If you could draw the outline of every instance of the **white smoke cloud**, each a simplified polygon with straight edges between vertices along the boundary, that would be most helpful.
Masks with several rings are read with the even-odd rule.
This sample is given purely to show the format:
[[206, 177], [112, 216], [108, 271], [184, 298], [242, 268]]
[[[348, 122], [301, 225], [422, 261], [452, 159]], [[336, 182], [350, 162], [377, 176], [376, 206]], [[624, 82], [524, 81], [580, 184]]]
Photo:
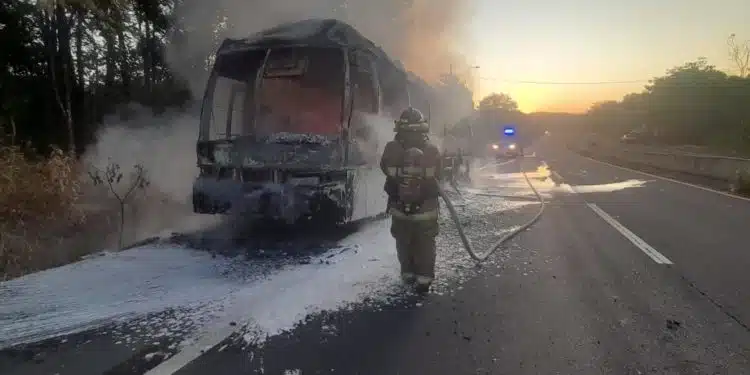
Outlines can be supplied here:
[[312, 18], [336, 18], [348, 23], [379, 45], [390, 55], [404, 63], [406, 68], [429, 82], [435, 82], [444, 74], [449, 72], [451, 65], [456, 69], [465, 69], [467, 65], [460, 51], [460, 37], [470, 20], [470, 0], [276, 0], [272, 1], [250, 0], [184, 0], [176, 10], [179, 27], [184, 33], [168, 50], [169, 63], [174, 70], [189, 80], [194, 93], [202, 92], [205, 76], [197, 65], [203, 64], [223, 37], [245, 37], [280, 23]]
[[[281, 23], [310, 18], [335, 18], [347, 22], [378, 44], [389, 54], [428, 82], [435, 82], [453, 66], [456, 70], [466, 65], [457, 47], [457, 37], [469, 19], [467, 0], [276, 0], [272, 1], [250, 0], [185, 0], [178, 3], [174, 11], [178, 26], [167, 49], [167, 60], [172, 71], [186, 79], [195, 98], [202, 97], [207, 75], [206, 67], [210, 57], [223, 37], [244, 37]], [[143, 109], [136, 118], [127, 122], [106, 121], [97, 138], [97, 143], [83, 156], [86, 162], [102, 169], [110, 161], [120, 164], [126, 174], [136, 164], [142, 164], [148, 171], [152, 191], [157, 191], [162, 202], [168, 201], [167, 205], [154, 204], [139, 216], [129, 219], [137, 225], [132, 241], [167, 228], [203, 225], [204, 221], [213, 222], [213, 218], [193, 215], [189, 200], [193, 181], [197, 172], [195, 149], [199, 122], [197, 111], [154, 117]], [[369, 162], [378, 160], [386, 143], [393, 138], [393, 118], [366, 115], [366, 122], [374, 136], [375, 144], [369, 144]], [[369, 189], [383, 190], [379, 176]]]

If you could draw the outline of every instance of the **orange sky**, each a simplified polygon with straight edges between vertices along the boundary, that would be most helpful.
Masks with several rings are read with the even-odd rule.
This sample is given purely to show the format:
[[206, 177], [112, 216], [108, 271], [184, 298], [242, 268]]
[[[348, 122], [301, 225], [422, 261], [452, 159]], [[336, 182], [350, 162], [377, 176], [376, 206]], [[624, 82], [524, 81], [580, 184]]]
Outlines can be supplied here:
[[480, 98], [492, 92], [506, 92], [517, 100], [522, 111], [560, 111], [583, 112], [595, 101], [618, 99], [628, 93], [641, 91], [646, 82], [633, 84], [581, 85], [544, 85], [512, 83], [519, 81], [577, 82], [646, 80], [663, 74], [670, 68], [703, 56], [720, 69], [730, 70], [726, 40], [734, 32], [742, 39], [750, 39], [750, 0], [716, 0], [709, 2], [698, 0], [632, 0], [625, 3], [593, 0], [504, 0], [476, 0], [475, 11], [464, 53], [468, 61], [481, 67], [472, 72], [474, 87]]

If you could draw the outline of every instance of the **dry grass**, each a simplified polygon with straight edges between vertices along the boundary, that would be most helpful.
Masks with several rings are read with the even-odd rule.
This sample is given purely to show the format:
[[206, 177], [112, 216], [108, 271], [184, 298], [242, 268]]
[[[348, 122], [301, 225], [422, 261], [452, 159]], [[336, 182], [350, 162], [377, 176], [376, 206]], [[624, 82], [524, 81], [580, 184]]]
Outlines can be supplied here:
[[[192, 214], [192, 207], [187, 203], [175, 201], [157, 189], [147, 189], [143, 181], [132, 186], [133, 173], [145, 179], [145, 170], [137, 165], [123, 173], [111, 162], [102, 176], [113, 184], [98, 184], [86, 173], [87, 169], [81, 162], [57, 149], [45, 157], [41, 157], [31, 149], [0, 142], [0, 281], [20, 276], [32, 272], [71, 263], [93, 252], [150, 237], [156, 232], [173, 227], [175, 222]], [[122, 189], [133, 192], [127, 195], [116, 195]], [[120, 218], [124, 212], [126, 224]]]
[[80, 196], [81, 186], [78, 178], [79, 174], [77, 163], [74, 158], [57, 149], [45, 158], [37, 158], [33, 150], [15, 145], [0, 143], [0, 278], [12, 277], [41, 267], [42, 262], [53, 254], [40, 254], [46, 235], [57, 230], [62, 226], [71, 225], [82, 222], [85, 218], [81, 210], [76, 209], [76, 203]]
[[750, 196], [750, 170], [746, 171], [737, 171], [734, 181], [732, 181], [730, 190], [735, 193], [747, 196]]

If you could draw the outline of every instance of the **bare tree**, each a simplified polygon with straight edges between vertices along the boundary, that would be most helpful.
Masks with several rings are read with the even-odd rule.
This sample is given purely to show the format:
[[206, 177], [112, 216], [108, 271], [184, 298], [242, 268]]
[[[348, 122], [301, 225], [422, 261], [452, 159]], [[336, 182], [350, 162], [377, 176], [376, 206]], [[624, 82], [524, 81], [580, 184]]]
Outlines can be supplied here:
[[92, 168], [88, 173], [94, 185], [99, 186], [104, 184], [119, 203], [120, 221], [118, 241], [118, 249], [122, 249], [124, 245], [123, 243], [125, 220], [125, 208], [135, 191], [145, 189], [150, 183], [144, 167], [140, 164], [136, 164], [130, 174], [129, 179], [125, 181], [124, 188], [120, 186], [124, 177], [119, 164], [110, 161], [104, 171], [100, 170], [96, 168]]
[[728, 40], [729, 52], [730, 58], [735, 66], [739, 76], [745, 78], [750, 74], [750, 40], [746, 40], [738, 43], [736, 39], [736, 34], [731, 34]]

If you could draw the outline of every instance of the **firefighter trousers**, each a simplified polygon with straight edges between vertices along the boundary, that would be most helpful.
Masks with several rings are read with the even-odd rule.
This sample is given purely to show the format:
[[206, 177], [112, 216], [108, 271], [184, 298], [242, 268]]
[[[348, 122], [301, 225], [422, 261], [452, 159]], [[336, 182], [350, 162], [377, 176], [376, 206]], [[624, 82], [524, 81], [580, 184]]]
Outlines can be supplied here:
[[434, 278], [435, 272], [436, 246], [436, 238], [439, 229], [437, 217], [422, 220], [392, 216], [391, 234], [395, 239], [398, 257], [401, 267], [401, 272]]

